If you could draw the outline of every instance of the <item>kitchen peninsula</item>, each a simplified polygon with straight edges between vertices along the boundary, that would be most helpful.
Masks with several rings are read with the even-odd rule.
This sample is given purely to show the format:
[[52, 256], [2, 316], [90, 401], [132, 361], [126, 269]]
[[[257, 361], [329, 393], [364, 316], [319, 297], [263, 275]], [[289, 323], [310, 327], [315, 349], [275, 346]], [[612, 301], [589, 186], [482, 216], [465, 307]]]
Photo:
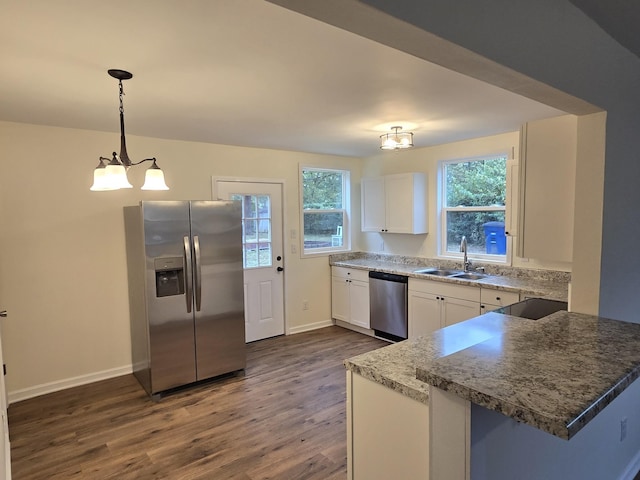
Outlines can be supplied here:
[[[498, 480], [511, 478], [528, 479], [632, 479], [637, 470], [640, 447], [640, 415], [636, 401], [640, 391], [640, 325], [563, 311], [559, 311], [536, 321], [491, 312], [413, 340], [408, 340], [347, 360], [349, 478], [373, 480], [389, 474], [384, 463], [399, 457], [401, 464], [389, 467], [401, 472], [398, 478]], [[396, 454], [375, 462], [385, 449]]]

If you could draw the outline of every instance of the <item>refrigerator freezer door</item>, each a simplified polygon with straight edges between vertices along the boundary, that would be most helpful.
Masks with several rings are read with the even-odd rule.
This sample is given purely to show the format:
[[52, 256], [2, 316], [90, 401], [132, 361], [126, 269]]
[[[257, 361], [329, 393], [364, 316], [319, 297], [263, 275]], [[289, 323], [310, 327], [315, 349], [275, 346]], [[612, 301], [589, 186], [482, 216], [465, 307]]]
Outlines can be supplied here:
[[[151, 394], [196, 381], [193, 314], [187, 311], [187, 302], [192, 302], [192, 290], [189, 286], [189, 259], [191, 247], [190, 241], [186, 250], [185, 246], [190, 237], [189, 202], [160, 202], [146, 201], [142, 203], [145, 252], [149, 339], [149, 354], [151, 378]], [[184, 258], [183, 277], [187, 288], [182, 289], [182, 294], [159, 296], [156, 287], [157, 265], [163, 263], [156, 260], [164, 258]]]
[[195, 325], [197, 376], [200, 380], [245, 368], [244, 282], [243, 277], [241, 208], [239, 202], [221, 201], [193, 201], [191, 205], [191, 225], [194, 244], [199, 247], [195, 255], [194, 278], [201, 280], [193, 287], [199, 300], [195, 313]]

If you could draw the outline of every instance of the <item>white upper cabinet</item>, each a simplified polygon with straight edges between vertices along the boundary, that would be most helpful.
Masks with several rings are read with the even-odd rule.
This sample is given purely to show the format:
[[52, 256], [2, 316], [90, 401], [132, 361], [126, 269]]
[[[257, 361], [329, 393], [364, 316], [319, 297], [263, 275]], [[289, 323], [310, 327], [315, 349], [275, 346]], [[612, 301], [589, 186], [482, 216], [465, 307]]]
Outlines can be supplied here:
[[425, 173], [404, 173], [377, 177], [363, 178], [361, 192], [362, 216], [362, 232], [368, 232], [421, 234], [428, 233], [427, 196], [427, 178]]
[[517, 159], [508, 159], [506, 167], [506, 199], [507, 203], [505, 211], [505, 235], [507, 236], [516, 237], [518, 233], [518, 225], [517, 221], [518, 217], [519, 199], [519, 183], [520, 179], [519, 172], [519, 164]]
[[553, 261], [571, 262], [573, 255], [573, 237], [575, 180], [577, 153], [577, 117], [572, 114], [528, 123], [523, 126], [521, 134], [520, 163], [520, 197], [517, 242], [517, 254], [521, 257]]

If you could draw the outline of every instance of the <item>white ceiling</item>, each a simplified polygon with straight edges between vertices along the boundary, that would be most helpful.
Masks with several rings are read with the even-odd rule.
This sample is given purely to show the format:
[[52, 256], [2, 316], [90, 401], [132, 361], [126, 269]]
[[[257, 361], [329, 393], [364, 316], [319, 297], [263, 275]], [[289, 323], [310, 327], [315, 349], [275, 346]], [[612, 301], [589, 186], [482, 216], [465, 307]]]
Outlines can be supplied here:
[[[365, 157], [379, 152], [378, 136], [397, 124], [414, 131], [416, 146], [426, 146], [517, 130], [525, 121], [559, 115], [560, 111], [293, 12], [261, 0], [110, 0], [0, 0], [0, 120], [118, 132], [118, 83], [105, 72], [111, 67], [131, 71], [135, 77], [125, 82], [125, 112], [127, 133], [153, 137]], [[135, 157], [135, 146], [128, 149]]]

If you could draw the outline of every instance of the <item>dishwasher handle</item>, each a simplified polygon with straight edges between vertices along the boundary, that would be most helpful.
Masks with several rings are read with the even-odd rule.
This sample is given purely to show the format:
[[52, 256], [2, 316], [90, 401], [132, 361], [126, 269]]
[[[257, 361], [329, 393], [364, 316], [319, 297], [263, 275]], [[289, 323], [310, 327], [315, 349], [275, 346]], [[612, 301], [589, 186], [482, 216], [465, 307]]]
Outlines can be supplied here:
[[369, 278], [389, 281], [401, 283], [408, 283], [408, 277], [401, 275], [374, 271], [369, 271]]

